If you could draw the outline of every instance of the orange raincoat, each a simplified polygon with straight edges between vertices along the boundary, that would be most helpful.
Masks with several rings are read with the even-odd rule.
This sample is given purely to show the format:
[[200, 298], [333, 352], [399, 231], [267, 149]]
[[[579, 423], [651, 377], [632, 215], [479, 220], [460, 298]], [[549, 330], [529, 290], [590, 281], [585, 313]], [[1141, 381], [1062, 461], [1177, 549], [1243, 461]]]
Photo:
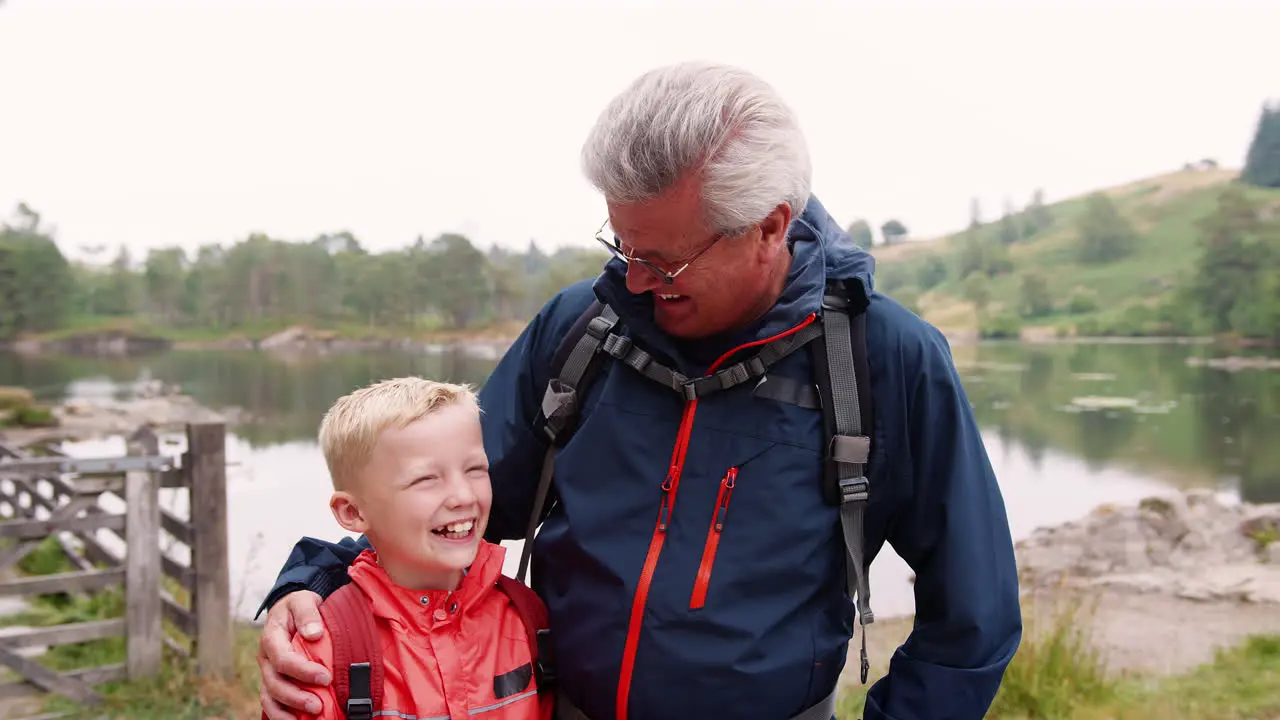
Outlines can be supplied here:
[[[482, 540], [475, 560], [456, 590], [412, 591], [396, 585], [377, 562], [374, 550], [364, 550], [349, 569], [350, 578], [370, 599], [382, 650], [383, 676], [381, 715], [431, 720], [550, 720], [553, 700], [549, 693], [539, 693], [530, 665], [532, 657], [528, 633], [513, 602], [496, 584], [502, 569], [505, 548]], [[293, 647], [337, 676], [347, 668], [334, 668], [331, 628], [316, 642], [295, 635]], [[332, 686], [305, 688], [319, 695], [323, 706], [320, 715], [300, 714], [300, 720], [342, 720], [345, 716]]]

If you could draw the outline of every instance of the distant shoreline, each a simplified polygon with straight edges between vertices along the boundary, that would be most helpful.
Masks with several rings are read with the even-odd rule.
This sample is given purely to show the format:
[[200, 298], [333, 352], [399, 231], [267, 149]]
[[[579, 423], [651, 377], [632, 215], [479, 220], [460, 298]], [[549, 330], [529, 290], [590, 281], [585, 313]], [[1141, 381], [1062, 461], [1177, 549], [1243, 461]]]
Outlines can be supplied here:
[[[519, 336], [518, 330], [503, 328], [418, 334], [407, 332], [400, 336], [383, 330], [374, 336], [351, 335], [337, 331], [296, 326], [261, 338], [232, 333], [222, 337], [198, 338], [177, 338], [118, 331], [95, 331], [49, 338], [32, 337], [0, 342], [0, 351], [29, 356], [124, 357], [176, 351], [262, 352], [283, 355], [324, 355], [379, 351], [396, 351], [414, 353], [437, 353], [449, 350], [457, 350], [484, 357], [499, 358]], [[1056, 336], [1046, 333], [1024, 332], [1017, 338], [980, 338], [976, 332], [940, 329], [951, 345], [960, 346], [987, 344], [1058, 345], [1191, 345], [1280, 350], [1280, 345], [1231, 337], [1196, 336]]]

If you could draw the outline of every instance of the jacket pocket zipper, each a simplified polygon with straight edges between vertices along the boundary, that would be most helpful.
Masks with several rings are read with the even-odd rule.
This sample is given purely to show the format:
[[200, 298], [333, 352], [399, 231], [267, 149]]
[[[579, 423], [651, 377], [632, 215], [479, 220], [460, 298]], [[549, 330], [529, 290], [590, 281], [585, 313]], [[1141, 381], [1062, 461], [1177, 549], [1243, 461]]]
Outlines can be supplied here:
[[699, 609], [704, 605], [717, 550], [726, 519], [728, 508], [738, 473], [738, 467], [729, 469], [721, 482], [715, 508], [693, 590], [690, 609]]

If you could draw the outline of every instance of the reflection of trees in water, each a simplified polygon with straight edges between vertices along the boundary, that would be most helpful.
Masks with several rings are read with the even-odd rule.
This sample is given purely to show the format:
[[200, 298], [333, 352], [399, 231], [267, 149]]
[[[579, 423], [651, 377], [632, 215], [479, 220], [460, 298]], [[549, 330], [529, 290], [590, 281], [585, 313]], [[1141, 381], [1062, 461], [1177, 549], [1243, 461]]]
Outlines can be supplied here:
[[1053, 355], [1044, 351], [1032, 350], [1027, 355], [1027, 370], [1023, 375], [1021, 386], [1023, 392], [1041, 395], [1047, 390], [1054, 376], [1055, 360]]
[[254, 445], [313, 440], [321, 417], [337, 397], [377, 380], [406, 375], [415, 375], [480, 385], [492, 370], [494, 361], [477, 358], [460, 351], [437, 354], [356, 353], [300, 358], [286, 358], [258, 352], [173, 352], [146, 358], [116, 359], [41, 358], [18, 361], [0, 356], [0, 384], [8, 383], [56, 388], [49, 396], [60, 397], [69, 383], [84, 377], [103, 376], [124, 384], [145, 376], [180, 385], [183, 391], [210, 408], [240, 407], [250, 415], [247, 422], [236, 427], [236, 433]]
[[458, 354], [354, 353], [283, 362], [260, 353], [245, 353], [232, 356], [209, 354], [194, 358], [175, 358], [165, 370], [175, 377], [191, 378], [187, 383], [200, 383], [187, 390], [200, 402], [214, 407], [233, 406], [245, 408], [250, 414], [249, 422], [236, 430], [254, 445], [313, 439], [321, 417], [336, 398], [358, 388], [383, 379], [413, 375], [480, 385], [492, 369], [493, 362]]
[[[1093, 469], [1120, 462], [1131, 467], [1183, 477], [1189, 483], [1217, 484], [1220, 478], [1240, 476], [1242, 495], [1248, 500], [1274, 499], [1280, 488], [1280, 412], [1280, 373], [1257, 372], [1229, 373], [1188, 366], [1185, 359], [1191, 354], [1223, 355], [1223, 350], [1179, 345], [1051, 345], [1030, 347], [1004, 344], [981, 347], [977, 353], [982, 375], [966, 374], [965, 385], [981, 425], [997, 431], [1002, 439], [1021, 445], [1038, 466], [1050, 446], [1082, 458]], [[1064, 412], [1074, 398], [1088, 395], [1137, 399], [1140, 408], [1087, 412]], [[1026, 368], [1021, 374], [994, 367], [1021, 363]]]
[[1079, 435], [1079, 446], [1087, 467], [1092, 470], [1097, 471], [1104, 468], [1119, 455], [1121, 450], [1132, 441], [1137, 420], [1133, 413], [1127, 410], [1119, 411], [1094, 411], [1077, 413], [1077, 431]]

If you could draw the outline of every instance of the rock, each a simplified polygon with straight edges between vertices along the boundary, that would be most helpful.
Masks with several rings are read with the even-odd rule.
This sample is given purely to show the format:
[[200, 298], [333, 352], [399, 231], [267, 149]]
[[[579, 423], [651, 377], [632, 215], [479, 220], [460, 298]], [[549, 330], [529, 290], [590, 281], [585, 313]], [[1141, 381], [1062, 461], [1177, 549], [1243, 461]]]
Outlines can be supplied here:
[[1045, 588], [1062, 585], [1112, 586], [1139, 593], [1161, 593], [1197, 601], [1224, 600], [1280, 603], [1280, 550], [1272, 546], [1280, 546], [1280, 505], [1256, 505], [1226, 504], [1210, 492], [1150, 496], [1132, 507], [1100, 506], [1082, 520], [1040, 529], [1017, 545], [1020, 578], [1027, 588]]

